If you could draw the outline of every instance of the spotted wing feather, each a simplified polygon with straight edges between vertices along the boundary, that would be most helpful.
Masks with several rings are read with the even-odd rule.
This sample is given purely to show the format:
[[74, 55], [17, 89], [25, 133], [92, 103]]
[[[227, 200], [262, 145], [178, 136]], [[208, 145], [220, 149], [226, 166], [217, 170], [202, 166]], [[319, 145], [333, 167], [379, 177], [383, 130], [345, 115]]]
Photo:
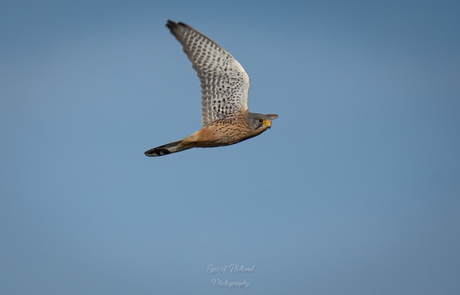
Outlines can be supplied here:
[[200, 82], [202, 97], [202, 121], [203, 127], [217, 119], [229, 117], [241, 110], [247, 110], [247, 100], [250, 83], [250, 79], [243, 68], [236, 59], [211, 39], [189, 26], [180, 22], [178, 23], [168, 20], [167, 26], [173, 34], [183, 46], [183, 50], [192, 64], [192, 68], [196, 71]]

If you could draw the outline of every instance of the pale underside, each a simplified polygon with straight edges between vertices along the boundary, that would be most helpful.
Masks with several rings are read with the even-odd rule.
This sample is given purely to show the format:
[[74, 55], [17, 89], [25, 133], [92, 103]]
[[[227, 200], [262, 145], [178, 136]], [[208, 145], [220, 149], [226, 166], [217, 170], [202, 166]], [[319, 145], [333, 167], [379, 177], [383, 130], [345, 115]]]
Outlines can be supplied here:
[[247, 110], [247, 100], [250, 84], [250, 80], [240, 63], [216, 43], [198, 31], [185, 24], [168, 21], [167, 26], [182, 45], [184, 51], [191, 62], [193, 68], [197, 73], [200, 82], [202, 97], [202, 124], [204, 126], [218, 119], [231, 117], [241, 110]]

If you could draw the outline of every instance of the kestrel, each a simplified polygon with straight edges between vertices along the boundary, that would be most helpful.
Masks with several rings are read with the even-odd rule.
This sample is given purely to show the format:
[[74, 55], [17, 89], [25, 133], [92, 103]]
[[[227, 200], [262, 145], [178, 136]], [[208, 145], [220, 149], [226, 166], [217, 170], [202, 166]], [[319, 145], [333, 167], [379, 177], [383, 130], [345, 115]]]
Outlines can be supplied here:
[[181, 44], [188, 58], [192, 63], [192, 67], [197, 73], [200, 83], [202, 97], [202, 129], [180, 140], [163, 145], [146, 151], [145, 155], [152, 157], [161, 156], [197, 147], [217, 147], [235, 144], [258, 135], [270, 128], [272, 120], [276, 119], [279, 115], [273, 114], [266, 115], [249, 112], [247, 106], [248, 93], [250, 86], [250, 79], [243, 68], [236, 59], [211, 39], [189, 26], [181, 22], [176, 23], [168, 19], [166, 25]]

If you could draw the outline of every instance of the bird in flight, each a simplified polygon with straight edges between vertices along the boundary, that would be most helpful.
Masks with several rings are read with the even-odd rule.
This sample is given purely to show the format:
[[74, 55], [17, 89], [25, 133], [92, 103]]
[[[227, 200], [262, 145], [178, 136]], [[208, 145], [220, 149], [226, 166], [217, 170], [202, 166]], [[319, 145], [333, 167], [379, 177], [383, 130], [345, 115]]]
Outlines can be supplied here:
[[266, 115], [249, 112], [247, 106], [248, 93], [250, 86], [250, 80], [246, 72], [236, 59], [211, 39], [193, 28], [181, 22], [175, 22], [168, 20], [166, 24], [170, 31], [183, 46], [183, 50], [192, 64], [192, 68], [196, 71], [200, 81], [202, 105], [202, 128], [196, 132], [180, 140], [156, 147], [146, 151], [145, 155], [151, 157], [161, 156], [197, 147], [215, 147], [231, 145], [259, 135], [271, 127], [272, 120], [276, 119], [279, 115], [273, 114]]

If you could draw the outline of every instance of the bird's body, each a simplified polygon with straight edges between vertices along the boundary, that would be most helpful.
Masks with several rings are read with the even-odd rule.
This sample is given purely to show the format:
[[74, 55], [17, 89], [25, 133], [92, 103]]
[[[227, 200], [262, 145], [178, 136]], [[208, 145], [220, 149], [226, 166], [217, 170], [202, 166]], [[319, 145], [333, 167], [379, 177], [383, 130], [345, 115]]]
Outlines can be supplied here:
[[199, 77], [202, 95], [202, 128], [196, 132], [181, 140], [169, 143], [149, 150], [144, 153], [148, 156], [155, 157], [177, 152], [196, 147], [215, 147], [231, 145], [258, 135], [271, 127], [271, 121], [277, 118], [277, 115], [265, 115], [249, 112], [247, 108], [247, 99], [250, 82], [249, 78], [243, 68], [235, 59], [216, 43], [196, 30], [181, 22], [177, 23], [168, 20], [167, 26], [175, 37], [179, 40]]

